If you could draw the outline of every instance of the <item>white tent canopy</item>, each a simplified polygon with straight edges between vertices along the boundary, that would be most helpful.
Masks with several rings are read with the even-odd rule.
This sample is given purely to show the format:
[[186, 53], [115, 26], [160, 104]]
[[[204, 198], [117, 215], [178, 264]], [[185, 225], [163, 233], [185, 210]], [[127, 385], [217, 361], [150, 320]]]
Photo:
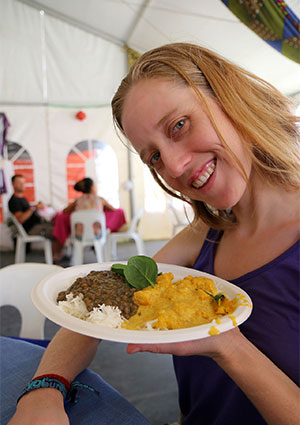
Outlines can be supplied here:
[[[2, 63], [0, 70], [0, 111], [5, 113], [10, 123], [7, 139], [18, 143], [25, 147], [33, 158], [34, 166], [36, 200], [41, 199], [59, 209], [65, 206], [67, 201], [66, 170], [66, 157], [72, 146], [81, 141], [90, 139], [103, 141], [112, 147], [116, 153], [119, 167], [120, 203], [129, 218], [130, 201], [126, 187], [129, 172], [127, 152], [116, 136], [111, 119], [110, 100], [127, 70], [127, 61], [125, 45], [142, 52], [165, 43], [181, 41], [198, 43], [217, 52], [270, 82], [287, 95], [294, 95], [300, 92], [300, 66], [282, 55], [262, 40], [235, 17], [219, 0], [101, 0], [1, 0], [0, 52]], [[170, 237], [171, 227], [166, 216], [152, 211], [151, 216], [145, 214], [144, 237]], [[134, 196], [136, 209], [143, 204], [145, 196], [145, 175], [143, 167], [137, 158], [133, 157], [131, 173], [136, 180]], [[300, 16], [300, 0], [288, 0], [289, 4], [296, 14]], [[80, 108], [88, 115], [85, 121], [79, 121], [74, 118]]]
[[[46, 0], [1, 0], [2, 20], [1, 31], [7, 50], [18, 42], [18, 55], [11, 54], [6, 63], [9, 78], [23, 83], [22, 74], [29, 72], [35, 76], [35, 80], [21, 87], [15, 86], [14, 93], [1, 90], [1, 101], [35, 102], [91, 104], [98, 105], [109, 104], [112, 95], [119, 81], [119, 76], [124, 74], [124, 69], [120, 62], [122, 47], [127, 45], [141, 52], [166, 43], [177, 41], [195, 42], [211, 49], [260, 76], [273, 84], [286, 94], [292, 94], [300, 90], [300, 67], [268, 45], [234, 16], [220, 0], [188, 0], [184, 2], [177, 0]], [[288, 3], [299, 17], [300, 14], [300, 0], [289, 0]], [[42, 9], [46, 15], [39, 15]], [[47, 67], [42, 74], [42, 67]]]

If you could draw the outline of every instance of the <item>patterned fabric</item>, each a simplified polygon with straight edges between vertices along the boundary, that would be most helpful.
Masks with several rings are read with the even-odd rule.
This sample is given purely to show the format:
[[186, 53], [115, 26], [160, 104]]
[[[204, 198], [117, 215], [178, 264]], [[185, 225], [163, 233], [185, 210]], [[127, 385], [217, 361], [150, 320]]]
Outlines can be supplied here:
[[285, 1], [279, 0], [221, 0], [243, 23], [271, 46], [290, 59], [300, 64], [300, 20], [287, 5]]
[[139, 52], [127, 46], [125, 46], [124, 49], [125, 49], [127, 53], [128, 63], [128, 68], [130, 68], [133, 64], [141, 55]]
[[[7, 130], [10, 124], [9, 123], [5, 114], [1, 112], [0, 113], [0, 159], [3, 155], [4, 146], [6, 142], [6, 136]], [[0, 194], [2, 194], [7, 193], [7, 189], [5, 179], [4, 169], [0, 169]]]

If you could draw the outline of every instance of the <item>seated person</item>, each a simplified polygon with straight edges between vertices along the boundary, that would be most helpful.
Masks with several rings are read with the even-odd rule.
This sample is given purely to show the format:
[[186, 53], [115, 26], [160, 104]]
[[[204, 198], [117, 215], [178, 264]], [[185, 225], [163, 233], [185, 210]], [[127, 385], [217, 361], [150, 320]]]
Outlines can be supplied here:
[[24, 197], [25, 181], [25, 176], [18, 174], [13, 176], [11, 180], [14, 192], [8, 203], [9, 210], [23, 226], [26, 231], [29, 235], [40, 235], [52, 240], [53, 259], [57, 260], [62, 257], [62, 251], [63, 247], [54, 237], [52, 233], [53, 231], [54, 223], [45, 221], [37, 212], [46, 206], [40, 201], [36, 206], [30, 206], [28, 200]]
[[[114, 211], [116, 209], [111, 205], [103, 198], [97, 195], [96, 188], [92, 179], [87, 177], [79, 181], [74, 185], [74, 189], [79, 192], [82, 192], [82, 195], [78, 198], [71, 204], [62, 211], [65, 213], [71, 213], [74, 211], [90, 209], [96, 209], [100, 211], [106, 210], [110, 211]], [[76, 236], [81, 237], [83, 232], [83, 225], [79, 222], [75, 227]], [[94, 224], [94, 232], [97, 236], [101, 234], [101, 226], [98, 222]]]

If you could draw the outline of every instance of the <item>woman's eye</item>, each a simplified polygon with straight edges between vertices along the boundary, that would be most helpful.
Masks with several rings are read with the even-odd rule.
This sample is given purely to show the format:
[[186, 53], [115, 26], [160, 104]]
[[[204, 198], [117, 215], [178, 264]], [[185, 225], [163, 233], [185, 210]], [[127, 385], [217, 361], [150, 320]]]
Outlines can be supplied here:
[[155, 164], [160, 158], [160, 154], [161, 153], [157, 152], [150, 158], [150, 164], [151, 166], [155, 165]]
[[173, 128], [173, 133], [175, 133], [181, 129], [184, 125], [185, 124], [185, 120], [183, 119], [179, 121], [178, 121], [174, 127]]

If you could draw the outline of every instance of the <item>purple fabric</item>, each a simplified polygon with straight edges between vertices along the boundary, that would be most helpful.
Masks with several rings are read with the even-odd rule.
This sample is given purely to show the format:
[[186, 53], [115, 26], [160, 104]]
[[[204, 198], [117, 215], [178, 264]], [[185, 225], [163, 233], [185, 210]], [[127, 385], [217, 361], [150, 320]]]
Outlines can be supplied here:
[[7, 130], [10, 124], [5, 114], [1, 112], [0, 113], [0, 154], [2, 157], [3, 153], [4, 147], [6, 140], [6, 136]]
[[[239, 327], [241, 332], [260, 350], [266, 355], [295, 382], [299, 385], [299, 285], [300, 277], [299, 272], [300, 240], [281, 255], [269, 263], [230, 282], [246, 290], [253, 302], [253, 312], [247, 321]], [[184, 425], [260, 425], [266, 423], [253, 405], [236, 385], [212, 359], [203, 356], [178, 357], [174, 356], [174, 365], [179, 387], [179, 399], [181, 410], [185, 416]], [[217, 240], [221, 234], [211, 229], [194, 265], [195, 269], [214, 274], [214, 253], [216, 244], [212, 241]]]

